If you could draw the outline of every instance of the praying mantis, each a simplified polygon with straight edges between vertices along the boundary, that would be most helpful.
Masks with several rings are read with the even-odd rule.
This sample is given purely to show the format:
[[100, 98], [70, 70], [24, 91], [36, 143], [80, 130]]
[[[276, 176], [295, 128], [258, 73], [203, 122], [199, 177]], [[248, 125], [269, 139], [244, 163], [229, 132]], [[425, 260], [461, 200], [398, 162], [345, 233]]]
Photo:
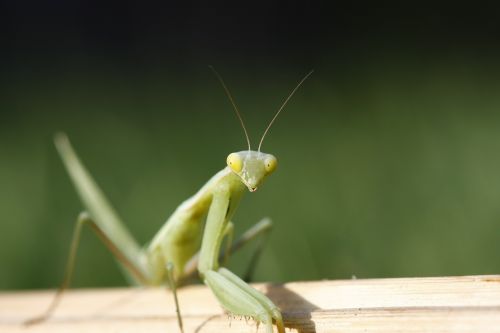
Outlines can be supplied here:
[[[269, 298], [249, 285], [243, 280], [219, 263], [247, 242], [267, 234], [273, 224], [266, 217], [243, 234], [239, 240], [233, 242], [233, 226], [232, 218], [245, 191], [254, 192], [277, 167], [277, 158], [261, 151], [263, 140], [277, 117], [297, 90], [313, 71], [304, 76], [284, 101], [268, 125], [261, 138], [257, 151], [251, 150], [251, 143], [242, 117], [231, 94], [220, 75], [210, 66], [222, 85], [242, 126], [248, 146], [248, 150], [230, 153], [226, 158], [226, 167], [217, 173], [195, 194], [180, 205], [148, 244], [141, 248], [131, 235], [103, 193], [79, 159], [66, 135], [61, 133], [55, 136], [55, 145], [83, 204], [85, 211], [79, 215], [75, 228], [62, 284], [44, 314], [26, 322], [31, 325], [46, 320], [54, 311], [59, 303], [64, 291], [69, 286], [75, 263], [76, 254], [82, 229], [86, 225], [92, 229], [114, 255], [128, 279], [135, 284], [147, 286], [167, 286], [173, 291], [179, 330], [184, 333], [182, 318], [176, 291], [178, 286], [198, 272], [200, 278], [211, 290], [226, 311], [233, 314], [252, 318], [265, 326], [266, 333], [273, 333], [273, 322], [279, 333], [285, 332], [281, 311]], [[225, 249], [221, 252], [221, 245], [225, 241]]]

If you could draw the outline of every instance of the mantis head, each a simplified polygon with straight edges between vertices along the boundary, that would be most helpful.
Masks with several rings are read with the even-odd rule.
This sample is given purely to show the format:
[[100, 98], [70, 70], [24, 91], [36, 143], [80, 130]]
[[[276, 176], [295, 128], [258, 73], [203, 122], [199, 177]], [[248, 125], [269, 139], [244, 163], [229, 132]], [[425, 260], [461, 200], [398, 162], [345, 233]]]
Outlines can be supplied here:
[[246, 185], [250, 192], [256, 191], [257, 189], [267, 176], [271, 174], [277, 168], [277, 159], [273, 155], [255, 151], [247, 150], [249, 151], [242, 151], [229, 154], [227, 158], [227, 165], [233, 172], [239, 176], [242, 182]]
[[258, 187], [268, 175], [272, 173], [277, 168], [277, 159], [273, 155], [264, 153], [260, 151], [264, 139], [268, 131], [280, 113], [293, 95], [302, 84], [313, 72], [312, 70], [300, 81], [284, 101], [268, 125], [262, 136], [258, 147], [258, 151], [251, 150], [250, 140], [244, 122], [231, 94], [225, 84], [222, 78], [212, 66], [209, 66], [217, 77], [222, 85], [232, 105], [244, 131], [248, 146], [248, 150], [232, 153], [227, 158], [227, 165], [233, 172], [239, 176], [241, 180], [248, 188], [252, 192], [256, 191]]

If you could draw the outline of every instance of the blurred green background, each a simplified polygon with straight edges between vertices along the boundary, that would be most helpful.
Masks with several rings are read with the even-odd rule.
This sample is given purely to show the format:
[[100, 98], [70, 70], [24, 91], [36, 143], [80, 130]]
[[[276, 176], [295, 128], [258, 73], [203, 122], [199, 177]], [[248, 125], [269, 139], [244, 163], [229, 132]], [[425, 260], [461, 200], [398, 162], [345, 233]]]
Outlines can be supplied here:
[[[322, 279], [483, 274], [500, 272], [500, 66], [497, 49], [481, 29], [464, 35], [457, 17], [452, 30], [434, 30], [448, 23], [428, 19], [416, 27], [403, 22], [419, 22], [420, 15], [390, 20], [394, 26], [373, 24], [388, 18], [380, 13], [359, 32], [348, 19], [356, 16], [349, 10], [334, 14], [345, 19], [334, 24], [322, 17], [315, 26], [300, 25], [285, 33], [278, 25], [298, 17], [301, 9], [289, 9], [289, 18], [257, 28], [246, 15], [242, 22], [210, 26], [211, 15], [193, 28], [187, 23], [159, 41], [149, 37], [158, 26], [144, 28], [151, 12], [142, 13], [138, 24], [133, 10], [115, 13], [111, 22], [95, 28], [87, 12], [75, 14], [81, 21], [71, 23], [71, 17], [50, 23], [20, 24], [39, 15], [10, 7], [19, 15], [10, 23], [13, 32], [9, 51], [3, 60], [0, 113], [0, 289], [50, 288], [60, 283], [75, 219], [82, 208], [52, 144], [53, 133], [65, 130], [82, 159], [140, 243], [148, 242], [173, 210], [225, 165], [227, 153], [246, 149], [243, 132], [220, 85], [206, 65], [212, 64], [221, 72], [241, 109], [254, 145], [286, 95], [311, 67], [316, 71], [297, 93], [271, 130], [262, 149], [279, 157], [279, 170], [255, 193], [247, 193], [235, 217], [237, 235], [264, 216], [272, 217], [276, 225], [256, 271], [257, 281], [284, 281]], [[89, 230], [83, 236], [73, 285], [80, 287], [121, 285], [125, 283], [109, 252]], [[244, 271], [249, 258], [249, 250], [233, 255], [230, 265], [238, 274]], [[269, 23], [273, 12], [260, 18]], [[169, 24], [160, 27], [162, 32], [171, 31]]]

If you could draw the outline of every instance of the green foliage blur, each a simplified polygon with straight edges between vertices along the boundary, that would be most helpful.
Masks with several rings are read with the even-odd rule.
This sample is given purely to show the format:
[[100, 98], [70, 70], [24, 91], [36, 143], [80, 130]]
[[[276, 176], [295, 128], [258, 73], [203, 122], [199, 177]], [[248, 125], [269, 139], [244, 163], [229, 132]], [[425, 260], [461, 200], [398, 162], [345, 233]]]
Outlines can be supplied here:
[[[438, 58], [422, 63], [418, 58], [356, 57], [333, 62], [326, 58], [315, 64], [315, 72], [294, 97], [267, 136], [262, 150], [277, 155], [279, 168], [256, 193], [247, 193], [235, 217], [237, 235], [265, 216], [270, 216], [276, 224], [257, 268], [255, 280], [280, 282], [298, 280], [425, 276], [499, 273], [500, 265], [500, 68], [494, 60]], [[175, 70], [165, 67], [153, 72], [123, 72], [114, 68], [78, 69], [56, 73], [22, 73], [2, 88], [9, 97], [1, 100], [0, 145], [0, 289], [50, 288], [60, 284], [75, 220], [82, 207], [51, 141], [57, 130], [66, 132], [80, 156], [139, 242], [147, 243], [178, 204], [198, 190], [215, 172], [224, 167], [227, 153], [246, 149], [243, 132], [224, 92], [208, 67]], [[243, 114], [254, 146], [283, 99], [310, 68], [244, 68], [236, 65], [214, 64], [226, 80]], [[81, 242], [73, 287], [122, 286], [126, 284], [110, 253], [88, 229]], [[245, 270], [252, 247], [234, 255], [229, 264], [239, 275]]]

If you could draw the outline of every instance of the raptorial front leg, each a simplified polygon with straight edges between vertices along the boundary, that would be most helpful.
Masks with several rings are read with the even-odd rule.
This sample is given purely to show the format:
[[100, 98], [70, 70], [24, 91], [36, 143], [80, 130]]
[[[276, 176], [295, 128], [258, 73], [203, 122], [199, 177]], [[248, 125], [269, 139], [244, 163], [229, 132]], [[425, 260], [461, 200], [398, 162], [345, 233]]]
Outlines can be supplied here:
[[[230, 248], [226, 247], [219, 255], [219, 262], [225, 263], [226, 258], [227, 258], [235, 253], [245, 246], [255, 241], [258, 242], [251, 257], [248, 267], [243, 279], [245, 281], [250, 281], [255, 267], [256, 267], [257, 263], [268, 236], [272, 228], [272, 221], [268, 218], [263, 218], [263, 219], [244, 232], [243, 234], [230, 244]], [[191, 258], [185, 266], [181, 279], [181, 284], [185, 281], [192, 279], [197, 273], [197, 269], [200, 258], [200, 251]]]
[[221, 243], [228, 220], [228, 214], [230, 198], [229, 191], [222, 188], [214, 192], [212, 202], [208, 213], [207, 220], [203, 237], [198, 268], [200, 274], [204, 282], [214, 293], [221, 304], [227, 311], [237, 315], [248, 316], [264, 324], [268, 333], [273, 333], [273, 319], [275, 320], [279, 333], [284, 333], [284, 327], [280, 312], [277, 306], [274, 305], [271, 300], [261, 293], [247, 284], [242, 280], [225, 268], [219, 268], [219, 264], [218, 260]]
[[226, 226], [224, 231], [225, 243], [225, 249], [221, 258], [219, 259], [222, 261], [222, 265], [225, 266], [227, 265], [229, 258], [231, 254], [231, 248], [233, 243], [234, 233], [234, 224], [230, 221], [229, 221]]
[[[242, 280], [225, 268], [221, 268], [217, 271], [210, 271], [206, 272], [204, 282], [208, 285], [223, 307], [229, 312], [236, 315], [248, 316], [265, 325], [267, 333], [273, 333], [273, 319], [275, 320], [279, 333], [284, 333], [284, 326], [280, 311], [267, 297], [247, 284]], [[227, 276], [232, 274], [239, 282], [234, 279]]]

